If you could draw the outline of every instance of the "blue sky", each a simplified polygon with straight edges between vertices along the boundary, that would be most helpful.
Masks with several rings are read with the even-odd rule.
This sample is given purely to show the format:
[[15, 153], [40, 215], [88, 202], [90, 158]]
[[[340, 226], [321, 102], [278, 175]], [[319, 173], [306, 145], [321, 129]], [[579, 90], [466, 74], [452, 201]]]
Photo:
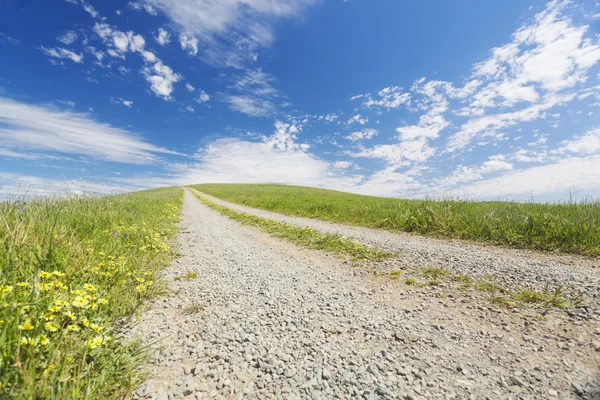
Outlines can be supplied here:
[[267, 0], [141, 0], [129, 2], [82, 0], [56, 0], [44, 2], [0, 1], [0, 190], [5, 193], [17, 191], [79, 190], [107, 193], [152, 187], [209, 182], [272, 182], [316, 186], [376, 195], [414, 198], [450, 196], [465, 198], [553, 201], [573, 197], [600, 196], [600, 36], [600, 7], [593, 1], [465, 1]]

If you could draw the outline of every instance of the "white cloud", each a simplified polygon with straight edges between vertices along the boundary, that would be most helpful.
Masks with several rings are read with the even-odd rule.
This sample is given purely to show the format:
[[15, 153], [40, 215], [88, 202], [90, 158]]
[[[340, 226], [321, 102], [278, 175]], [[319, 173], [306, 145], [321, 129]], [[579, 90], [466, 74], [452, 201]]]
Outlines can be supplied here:
[[347, 136], [345, 138], [351, 141], [358, 141], [362, 140], [367, 139], [367, 140], [373, 138], [379, 132], [375, 129], [363, 129], [365, 130], [353, 132]]
[[195, 90], [194, 85], [193, 87], [190, 83], [186, 83], [185, 85], [187, 90], [191, 92], [194, 92]]
[[333, 163], [334, 168], [339, 169], [347, 169], [352, 167], [356, 168], [358, 166], [354, 163], [349, 161], [337, 161]]
[[148, 82], [150, 82], [152, 91], [157, 95], [167, 100], [171, 100], [171, 94], [174, 90], [173, 85], [181, 79], [181, 75], [177, 74], [169, 67], [165, 65], [160, 61], [158, 61], [151, 67], [145, 67], [143, 71]]
[[600, 155], [586, 157], [573, 157], [560, 160], [556, 163], [517, 170], [494, 178], [483, 180], [458, 187], [449, 194], [479, 198], [492, 198], [517, 196], [521, 197], [530, 195], [557, 194], [565, 195], [566, 191], [587, 192], [600, 189]]
[[133, 104], [133, 101], [127, 100], [120, 98], [116, 99], [111, 99], [112, 102], [116, 104], [121, 104], [129, 108], [131, 108]]
[[133, 2], [129, 2], [128, 5], [130, 8], [139, 11], [143, 10], [145, 11], [149, 14], [154, 16], [158, 15], [158, 14], [154, 7], [153, 7], [149, 4], [143, 4], [140, 2], [137, 1]]
[[56, 38], [57, 40], [66, 45], [70, 45], [74, 43], [78, 38], [78, 34], [75, 31], [69, 30], [67, 31], [66, 31], [61, 35]]
[[381, 90], [377, 94], [377, 98], [375, 99], [370, 95], [361, 95], [353, 96], [350, 100], [355, 100], [364, 97], [368, 98], [363, 103], [364, 106], [369, 108], [374, 107], [378, 107], [390, 109], [394, 109], [406, 104], [410, 103], [411, 97], [411, 93], [404, 93], [402, 88], [397, 86], [387, 87]]
[[360, 114], [357, 114], [353, 116], [347, 121], [347, 125], [351, 125], [355, 123], [362, 125], [366, 124], [369, 120], [368, 117], [364, 117]]
[[162, 46], [164, 46], [170, 43], [171, 39], [170, 35], [167, 31], [162, 28], [158, 28], [158, 34], [155, 38], [156, 42], [158, 43]]
[[276, 1], [266, 0], [233, 0], [217, 1], [195, 0], [144, 0], [137, 3], [149, 6], [165, 14], [178, 28], [179, 32], [197, 37], [206, 49], [202, 54], [208, 62], [221, 65], [228, 65], [239, 66], [244, 62], [251, 62], [255, 59], [257, 49], [270, 45], [273, 40], [273, 31], [272, 26], [275, 21], [284, 18], [290, 18], [298, 16], [306, 6], [312, 4], [315, 0], [282, 0]]
[[30, 105], [18, 102], [11, 99], [0, 97], [0, 147], [16, 151], [40, 151], [82, 155], [101, 160], [135, 164], [148, 164], [155, 163], [160, 159], [155, 154], [178, 154], [169, 150], [148, 143], [129, 131], [96, 121], [86, 114], [54, 109], [46, 106]]
[[61, 48], [48, 48], [41, 46], [42, 52], [48, 56], [61, 59], [69, 59], [76, 63], [82, 63], [84, 58], [83, 54], [78, 54], [71, 51], [67, 49]]
[[205, 103], [209, 101], [210, 100], [210, 96], [203, 90], [201, 90], [200, 94], [197, 100], [196, 101], [200, 103]]
[[180, 38], [180, 43], [182, 50], [187, 50], [188, 54], [193, 56], [197, 55], [198, 51], [198, 45], [199, 41], [195, 37], [186, 35], [187, 34], [181, 34], [179, 40]]
[[435, 155], [435, 149], [430, 147], [426, 140], [421, 139], [419, 140], [411, 140], [403, 141], [397, 144], [393, 144], [377, 145], [372, 148], [368, 148], [360, 147], [359, 152], [349, 153], [352, 157], [373, 158], [378, 158], [387, 162], [388, 166], [396, 168], [403, 166], [408, 166], [417, 163], [421, 163], [426, 161], [430, 158]]
[[126, 33], [118, 30], [105, 23], [95, 23], [94, 30], [110, 48], [107, 52], [114, 56], [119, 56], [123, 57], [129, 51], [140, 54], [147, 65], [142, 68], [142, 73], [150, 84], [151, 90], [158, 96], [166, 100], [172, 100], [171, 94], [174, 90], [174, 84], [182, 79], [181, 75], [173, 71], [170, 67], [166, 65], [152, 52], [145, 50], [145, 41], [143, 37], [130, 31]]
[[251, 116], [260, 117], [268, 116], [274, 113], [275, 109], [274, 105], [270, 101], [247, 95], [230, 95], [226, 96], [226, 100], [229, 104], [231, 109]]
[[246, 71], [235, 79], [234, 83], [229, 88], [238, 93], [226, 96], [226, 99], [229, 104], [231, 109], [244, 113], [251, 116], [267, 116], [273, 114], [276, 108], [273, 101], [281, 96], [278, 90], [273, 87], [273, 83], [275, 79], [271, 74], [264, 72], [260, 69], [255, 69]]
[[580, 136], [577, 136], [570, 140], [566, 140], [562, 142], [560, 147], [554, 153], [562, 154], [566, 153], [589, 154], [600, 152], [600, 129], [593, 129]]
[[278, 121], [273, 135], [264, 138], [262, 142], [253, 142], [236, 139], [218, 139], [200, 150], [196, 156], [199, 161], [193, 164], [180, 165], [176, 170], [178, 176], [169, 181], [184, 184], [211, 182], [232, 182], [255, 183], [263, 182], [307, 185], [320, 187], [339, 188], [350, 187], [361, 178], [347, 178], [335, 171], [335, 166], [310, 154], [306, 150], [308, 146], [298, 142], [297, 137], [298, 129], [295, 125], [282, 123]]

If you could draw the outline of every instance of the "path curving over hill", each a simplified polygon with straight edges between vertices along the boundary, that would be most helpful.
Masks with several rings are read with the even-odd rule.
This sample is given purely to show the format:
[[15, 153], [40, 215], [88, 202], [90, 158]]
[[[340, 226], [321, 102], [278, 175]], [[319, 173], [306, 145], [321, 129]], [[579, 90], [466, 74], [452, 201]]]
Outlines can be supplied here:
[[157, 300], [126, 333], [163, 348], [155, 354], [148, 379], [135, 393], [135, 397], [160, 399], [183, 398], [327, 399], [332, 398], [394, 399], [505, 398], [591, 398], [598, 393], [598, 352], [594, 345], [600, 338], [600, 326], [594, 321], [571, 321], [563, 312], [551, 312], [541, 321], [534, 312], [497, 308], [487, 303], [467, 302], [404, 289], [393, 281], [364, 279], [340, 260], [284, 243], [254, 229], [229, 220], [202, 204], [186, 189], [182, 220], [183, 231], [178, 235], [180, 258], [164, 273], [173, 294]]

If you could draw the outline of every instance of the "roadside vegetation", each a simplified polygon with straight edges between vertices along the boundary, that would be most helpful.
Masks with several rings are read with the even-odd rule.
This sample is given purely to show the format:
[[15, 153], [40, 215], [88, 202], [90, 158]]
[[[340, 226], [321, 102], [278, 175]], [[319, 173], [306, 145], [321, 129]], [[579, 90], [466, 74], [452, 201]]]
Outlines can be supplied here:
[[298, 245], [316, 250], [323, 250], [349, 257], [354, 260], [359, 261], [380, 261], [394, 256], [395, 254], [375, 248], [362, 245], [355, 241], [332, 234], [322, 234], [309, 227], [298, 227], [293, 225], [259, 217], [249, 214], [241, 212], [237, 212], [208, 200], [194, 192], [195, 196], [206, 205], [231, 219], [246, 225], [255, 226], [275, 237], [281, 238]]
[[[439, 267], [427, 267], [412, 271], [414, 275], [420, 278], [420, 282], [413, 277], [408, 277], [403, 281], [407, 285], [416, 285], [421, 287], [432, 286], [439, 286], [443, 283], [453, 284], [458, 284], [458, 291], [466, 291], [470, 289], [489, 295], [490, 302], [499, 305], [511, 305], [524, 304], [547, 308], [558, 308], [564, 310], [575, 309], [580, 306], [582, 300], [579, 294], [572, 290], [572, 286], [559, 285], [553, 288], [548, 284], [541, 290], [515, 288], [511, 291], [497, 283], [494, 276], [486, 276], [480, 280], [474, 280], [466, 274], [454, 274], [450, 271]], [[397, 279], [400, 275], [400, 271], [393, 271], [387, 274], [391, 279]]]
[[157, 273], [170, 262], [174, 252], [169, 248], [169, 241], [176, 230], [174, 225], [179, 217], [183, 196], [182, 188], [167, 188], [101, 198], [41, 199], [29, 201], [10, 199], [0, 205], [0, 399], [62, 399], [79, 398], [90, 399], [123, 398], [141, 381], [142, 373], [139, 367], [146, 353], [140, 343], [124, 343], [115, 331], [115, 322], [137, 312], [147, 299], [165, 290], [158, 280]]
[[315, 188], [282, 185], [242, 184], [202, 184], [191, 187], [224, 200], [285, 214], [319, 219], [338, 223], [351, 224], [394, 231], [412, 232], [435, 237], [463, 239], [513, 247], [543, 251], [555, 251], [595, 257], [600, 256], [600, 202], [591, 202], [550, 204], [503, 202], [498, 201], [490, 202], [411, 200], [373, 197]]

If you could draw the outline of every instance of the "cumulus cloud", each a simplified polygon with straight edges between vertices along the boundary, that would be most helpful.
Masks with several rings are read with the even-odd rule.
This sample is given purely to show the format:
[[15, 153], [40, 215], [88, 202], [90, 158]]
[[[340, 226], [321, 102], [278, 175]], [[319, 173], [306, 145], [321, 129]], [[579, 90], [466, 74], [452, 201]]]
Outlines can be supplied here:
[[209, 101], [210, 100], [210, 96], [203, 90], [202, 89], [196, 101], [200, 103], [205, 103]]
[[164, 46], [170, 43], [171, 39], [171, 37], [169, 33], [164, 29], [159, 27], [157, 36], [155, 38], [156, 42], [162, 46]]
[[345, 138], [351, 141], [358, 141], [368, 139], [366, 140], [373, 138], [379, 132], [375, 129], [364, 129], [364, 130], [353, 132], [351, 133], [347, 136]]
[[197, 55], [198, 51], [198, 45], [199, 41], [195, 37], [186, 35], [187, 34], [181, 34], [179, 40], [180, 38], [180, 43], [182, 50], [184, 50], [188, 52], [188, 54], [193, 56]]
[[150, 85], [152, 92], [166, 100], [172, 100], [171, 94], [174, 90], [174, 84], [182, 79], [181, 75], [173, 71], [173, 69], [165, 64], [152, 52], [145, 50], [145, 41], [143, 37], [131, 31], [127, 32], [123, 32], [105, 23], [95, 23], [94, 30], [109, 48], [108, 53], [115, 56], [124, 58], [126, 53], [131, 52], [140, 54], [144, 60], [146, 64], [141, 71]]

